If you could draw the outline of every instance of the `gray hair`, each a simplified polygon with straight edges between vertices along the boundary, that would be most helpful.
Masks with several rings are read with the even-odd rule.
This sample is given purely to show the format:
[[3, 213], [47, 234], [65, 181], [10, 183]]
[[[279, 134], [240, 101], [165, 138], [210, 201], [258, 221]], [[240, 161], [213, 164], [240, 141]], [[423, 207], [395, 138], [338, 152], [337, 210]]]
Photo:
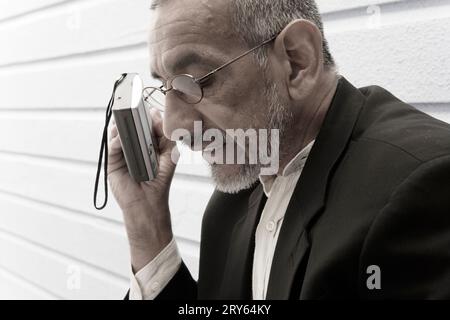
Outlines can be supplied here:
[[[315, 24], [321, 32], [323, 40], [323, 47], [324, 65], [330, 67], [335, 67], [335, 62], [329, 50], [328, 42], [325, 38], [322, 20], [315, 0], [229, 0], [231, 7], [231, 25], [237, 35], [250, 47], [254, 47], [273, 36], [279, 33], [291, 22], [297, 19], [305, 19]], [[258, 61], [262, 67], [266, 67], [267, 57], [267, 48], [264, 47], [256, 51], [256, 56]], [[152, 0], [151, 10], [157, 8], [165, 0]]]
[[[275, 35], [282, 31], [289, 23], [297, 19], [305, 19], [315, 24], [321, 32], [323, 40], [323, 44], [324, 66], [335, 67], [335, 62], [330, 52], [327, 40], [325, 39], [322, 19], [315, 0], [231, 0], [232, 10], [232, 26], [237, 34], [251, 47], [255, 46]], [[257, 54], [258, 60], [263, 67], [266, 63], [267, 57], [267, 52], [266, 48], [261, 48]]]

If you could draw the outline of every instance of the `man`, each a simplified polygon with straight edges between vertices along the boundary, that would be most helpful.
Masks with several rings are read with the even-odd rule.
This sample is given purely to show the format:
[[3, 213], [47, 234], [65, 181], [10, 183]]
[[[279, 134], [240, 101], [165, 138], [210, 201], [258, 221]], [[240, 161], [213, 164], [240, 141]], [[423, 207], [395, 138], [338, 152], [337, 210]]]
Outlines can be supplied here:
[[[111, 131], [108, 178], [114, 194], [123, 212], [130, 245], [133, 273], [129, 299], [408, 299], [429, 299], [450, 298], [450, 126], [431, 117], [400, 101], [380, 87], [355, 88], [344, 78], [337, 75], [334, 62], [324, 38], [320, 16], [313, 0], [166, 0], [153, 3], [157, 18], [150, 39], [152, 73], [165, 85], [152, 91], [165, 94], [165, 116], [152, 113], [160, 143], [160, 172], [156, 180], [138, 185], [128, 176], [116, 127]], [[204, 129], [279, 129], [279, 171], [274, 175], [260, 175], [262, 164], [211, 164], [212, 176], [217, 186], [204, 215], [202, 228], [199, 279], [196, 284], [181, 259], [172, 235], [168, 199], [171, 181], [176, 165], [171, 157], [174, 144], [169, 138], [180, 128], [193, 132], [195, 121], [202, 121]]]

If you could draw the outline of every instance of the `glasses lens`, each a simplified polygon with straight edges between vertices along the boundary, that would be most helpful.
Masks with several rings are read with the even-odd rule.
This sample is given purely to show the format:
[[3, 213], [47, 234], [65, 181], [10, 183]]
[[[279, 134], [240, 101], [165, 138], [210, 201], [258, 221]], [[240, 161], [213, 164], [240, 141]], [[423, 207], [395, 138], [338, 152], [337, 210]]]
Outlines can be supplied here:
[[186, 75], [179, 75], [173, 79], [171, 84], [173, 88], [181, 99], [187, 103], [191, 104], [195, 104], [200, 102], [203, 96], [202, 88], [195, 80], [195, 79], [190, 76]]
[[151, 108], [154, 108], [162, 112], [164, 112], [165, 108], [165, 96], [159, 89], [150, 87], [149, 88], [145, 88], [143, 91], [143, 100], [146, 105]]

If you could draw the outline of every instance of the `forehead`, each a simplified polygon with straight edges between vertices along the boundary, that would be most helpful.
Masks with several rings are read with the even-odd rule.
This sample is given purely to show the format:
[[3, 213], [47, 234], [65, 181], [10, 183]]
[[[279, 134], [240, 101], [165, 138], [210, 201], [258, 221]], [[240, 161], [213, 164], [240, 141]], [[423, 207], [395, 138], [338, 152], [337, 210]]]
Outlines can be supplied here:
[[237, 45], [235, 35], [230, 28], [229, 7], [227, 0], [167, 0], [155, 12], [154, 21], [150, 27], [149, 38], [150, 60], [152, 69], [159, 69], [164, 68], [168, 64], [173, 64], [177, 57], [183, 53], [197, 53], [201, 56], [216, 55], [221, 55], [226, 56], [228, 52], [232, 52], [233, 46]]

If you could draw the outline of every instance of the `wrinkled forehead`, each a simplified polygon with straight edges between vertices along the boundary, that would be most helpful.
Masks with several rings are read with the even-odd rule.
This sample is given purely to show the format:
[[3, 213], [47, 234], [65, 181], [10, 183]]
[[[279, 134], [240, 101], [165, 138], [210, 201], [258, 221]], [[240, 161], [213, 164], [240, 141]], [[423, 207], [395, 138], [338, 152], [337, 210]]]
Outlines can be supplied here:
[[235, 33], [231, 30], [230, 25], [229, 5], [227, 0], [166, 0], [155, 10], [149, 32], [149, 44], [151, 68], [154, 69], [166, 65], [168, 61], [173, 62], [181, 52], [188, 50], [205, 56], [219, 52], [225, 55], [229, 51], [236, 39]]

